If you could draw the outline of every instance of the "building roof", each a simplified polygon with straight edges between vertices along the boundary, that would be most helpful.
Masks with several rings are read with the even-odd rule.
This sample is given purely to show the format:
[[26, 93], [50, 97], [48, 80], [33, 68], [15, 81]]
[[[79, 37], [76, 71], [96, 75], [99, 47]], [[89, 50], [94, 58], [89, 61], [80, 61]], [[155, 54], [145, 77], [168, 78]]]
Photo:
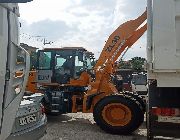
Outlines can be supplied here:
[[24, 48], [24, 49], [30, 53], [32, 52], [36, 52], [36, 51], [38, 48], [30, 46], [24, 43], [20, 43], [20, 46]]
[[59, 48], [44, 48], [44, 50], [87, 50], [85, 48], [81, 47], [63, 47]]

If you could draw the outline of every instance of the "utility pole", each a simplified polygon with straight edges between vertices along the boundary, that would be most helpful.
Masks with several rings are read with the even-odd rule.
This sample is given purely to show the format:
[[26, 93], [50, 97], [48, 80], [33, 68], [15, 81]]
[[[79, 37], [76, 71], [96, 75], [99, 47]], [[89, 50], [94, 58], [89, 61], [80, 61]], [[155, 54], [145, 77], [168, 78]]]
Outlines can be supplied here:
[[45, 37], [44, 40], [43, 44], [45, 45], [49, 44], [50, 46], [53, 42], [50, 41], [48, 42], [47, 43]]

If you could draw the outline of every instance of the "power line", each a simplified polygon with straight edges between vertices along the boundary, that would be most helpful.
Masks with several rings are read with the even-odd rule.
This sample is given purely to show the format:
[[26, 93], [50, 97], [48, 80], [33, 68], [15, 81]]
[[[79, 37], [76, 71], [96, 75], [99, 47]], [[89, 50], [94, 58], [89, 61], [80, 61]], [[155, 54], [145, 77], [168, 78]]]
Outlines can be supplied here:
[[26, 39], [33, 41], [35, 41], [43, 44], [44, 45], [52, 45], [52, 44], [57, 42], [55, 41], [49, 41], [49, 39], [45, 39], [47, 38], [45, 36], [37, 35], [32, 35], [25, 33], [21, 33], [20, 36], [21, 38]]

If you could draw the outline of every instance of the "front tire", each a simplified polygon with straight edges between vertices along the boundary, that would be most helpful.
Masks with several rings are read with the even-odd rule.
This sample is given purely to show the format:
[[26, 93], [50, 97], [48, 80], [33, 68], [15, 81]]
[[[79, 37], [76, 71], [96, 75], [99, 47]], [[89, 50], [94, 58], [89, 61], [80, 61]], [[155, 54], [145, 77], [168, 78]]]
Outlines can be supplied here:
[[134, 101], [129, 98], [118, 95], [111, 95], [113, 96], [108, 96], [102, 99], [95, 105], [93, 114], [95, 122], [100, 126], [100, 128], [109, 133], [114, 134], [121, 134], [126, 135], [131, 133], [138, 129], [139, 127], [142, 123], [144, 119], [144, 114], [142, 110], [139, 106], [139, 105], [134, 102], [136, 101]]

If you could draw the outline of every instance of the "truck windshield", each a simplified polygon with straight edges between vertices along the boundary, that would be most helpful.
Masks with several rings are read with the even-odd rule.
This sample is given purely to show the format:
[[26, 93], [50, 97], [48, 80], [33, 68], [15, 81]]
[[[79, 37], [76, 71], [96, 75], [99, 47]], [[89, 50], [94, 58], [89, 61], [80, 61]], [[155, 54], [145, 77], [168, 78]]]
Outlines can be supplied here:
[[138, 85], [146, 85], [147, 83], [147, 76], [145, 75], [133, 75], [132, 82], [133, 84]]

